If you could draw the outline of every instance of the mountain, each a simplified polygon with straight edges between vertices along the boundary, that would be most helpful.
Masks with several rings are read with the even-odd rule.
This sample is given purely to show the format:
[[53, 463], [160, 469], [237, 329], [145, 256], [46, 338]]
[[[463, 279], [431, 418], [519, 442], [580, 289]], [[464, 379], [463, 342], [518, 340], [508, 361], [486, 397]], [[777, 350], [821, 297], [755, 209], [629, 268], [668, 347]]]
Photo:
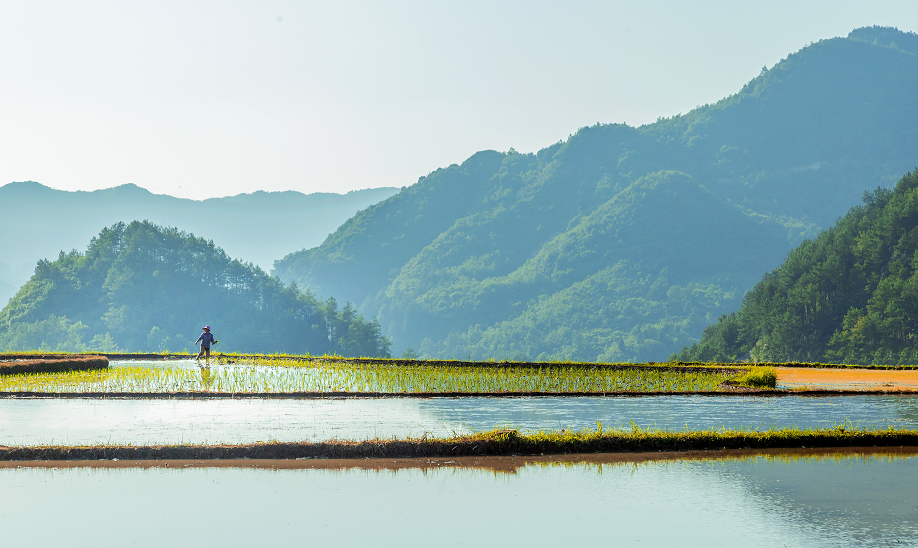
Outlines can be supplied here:
[[861, 364], [918, 364], [918, 173], [917, 169], [903, 177], [892, 191], [880, 188], [864, 195], [864, 205], [854, 207], [832, 227], [792, 251], [782, 265], [768, 274], [744, 297], [742, 307], [706, 329], [700, 342], [685, 348], [672, 358], [687, 361], [808, 361]]
[[389, 343], [381, 334], [378, 322], [364, 320], [349, 304], [340, 310], [334, 298], [321, 301], [295, 287], [287, 287], [255, 266], [234, 260], [212, 242], [172, 228], [163, 228], [146, 221], [115, 224], [93, 237], [85, 252], [60, 253], [57, 261], [40, 260], [32, 277], [0, 313], [0, 350], [99, 351], [161, 351], [190, 349], [204, 324], [212, 325], [222, 351], [279, 353], [341, 354], [351, 356], [389, 356]]
[[92, 192], [70, 192], [55, 190], [33, 182], [19, 182], [0, 186], [0, 234], [10, 235], [0, 239], [0, 306], [4, 305], [33, 272], [38, 259], [56, 258], [61, 250], [81, 249], [101, 228], [115, 223], [146, 219], [162, 225], [179, 227], [221, 241], [231, 255], [245, 258], [268, 270], [274, 260], [295, 249], [314, 247], [356, 212], [393, 195], [398, 188], [381, 188], [353, 191], [346, 194], [316, 193], [307, 195], [297, 192], [258, 192], [222, 198], [208, 198], [199, 201], [155, 194], [131, 184]]
[[355, 303], [366, 316], [377, 316], [396, 346], [418, 348], [426, 356], [452, 357], [604, 360], [661, 360], [696, 339], [704, 326], [739, 306], [741, 295], [798, 244], [829, 225], [859, 199], [866, 188], [889, 187], [918, 161], [918, 105], [912, 91], [918, 88], [918, 57], [912, 51], [915, 34], [875, 27], [854, 30], [848, 37], [819, 41], [787, 57], [721, 101], [638, 128], [617, 124], [591, 126], [534, 154], [479, 152], [461, 164], [438, 169], [389, 199], [356, 214], [318, 247], [293, 253], [274, 263], [274, 273], [283, 280]]

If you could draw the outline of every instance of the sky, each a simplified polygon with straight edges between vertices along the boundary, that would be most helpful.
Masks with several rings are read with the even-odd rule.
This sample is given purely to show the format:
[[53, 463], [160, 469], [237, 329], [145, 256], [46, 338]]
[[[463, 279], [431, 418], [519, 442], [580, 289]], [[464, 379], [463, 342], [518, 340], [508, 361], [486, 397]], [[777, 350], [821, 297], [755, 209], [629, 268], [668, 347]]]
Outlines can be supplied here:
[[132, 183], [159, 194], [198, 199], [257, 191], [343, 192], [365, 188], [410, 185], [437, 168], [461, 162], [479, 150], [535, 152], [595, 122], [640, 125], [730, 96], [761, 71], [810, 43], [874, 24], [918, 31], [918, 1], [604, 1], [326, 1], [28, 1], [0, 0], [0, 185], [29, 179], [61, 190], [92, 190]]

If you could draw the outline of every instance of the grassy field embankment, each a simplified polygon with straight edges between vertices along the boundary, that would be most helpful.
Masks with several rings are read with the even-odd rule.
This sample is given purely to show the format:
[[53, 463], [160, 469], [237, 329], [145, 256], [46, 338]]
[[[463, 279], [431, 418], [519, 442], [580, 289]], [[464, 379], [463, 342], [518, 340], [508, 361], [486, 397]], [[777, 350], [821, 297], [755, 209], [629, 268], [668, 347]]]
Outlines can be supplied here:
[[399, 458], [567, 454], [594, 453], [709, 451], [743, 449], [824, 448], [900, 447], [918, 447], [918, 430], [853, 430], [842, 427], [814, 430], [785, 429], [768, 431], [712, 431], [678, 432], [643, 430], [605, 430], [600, 427], [595, 430], [527, 433], [523, 434], [516, 430], [499, 430], [446, 438], [380, 439], [361, 441], [332, 441], [316, 443], [264, 443], [232, 445], [114, 446], [52, 446], [0, 447], [0, 460], [89, 460], [108, 459], [131, 460], [197, 459]]

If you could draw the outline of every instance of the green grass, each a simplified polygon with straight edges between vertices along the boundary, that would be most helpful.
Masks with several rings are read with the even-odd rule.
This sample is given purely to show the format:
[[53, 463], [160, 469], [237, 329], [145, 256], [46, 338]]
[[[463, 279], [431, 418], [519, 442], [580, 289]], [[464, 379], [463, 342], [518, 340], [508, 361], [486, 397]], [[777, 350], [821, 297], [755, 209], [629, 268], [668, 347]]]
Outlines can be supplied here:
[[500, 430], [443, 438], [378, 439], [363, 441], [333, 441], [314, 443], [289, 443], [273, 442], [238, 445], [106, 446], [37, 446], [0, 448], [0, 460], [82, 460], [105, 459], [135, 460], [156, 459], [215, 459], [374, 458], [448, 457], [467, 456], [538, 455], [581, 453], [605, 453], [745, 449], [833, 448], [918, 447], [918, 430], [858, 430], [841, 426], [829, 429], [750, 431], [723, 430], [676, 432], [638, 429], [626, 430], [606, 430], [600, 427], [579, 432], [555, 431], [522, 434], [516, 430]]
[[777, 372], [774, 367], [766, 366], [753, 366], [743, 375], [732, 380], [746, 386], [757, 388], [775, 388], [777, 381]]
[[336, 392], [369, 393], [425, 393], [429, 392], [472, 393], [522, 392], [579, 393], [716, 391], [722, 382], [735, 376], [737, 372], [684, 370], [656, 367], [623, 369], [555, 366], [549, 367], [498, 367], [486, 365], [455, 366], [443, 365], [399, 365], [395, 363], [378, 363], [305, 359], [273, 359], [263, 358], [252, 364], [213, 367], [209, 369], [188, 369], [135, 366], [115, 367], [101, 371], [14, 375], [0, 377], [0, 392], [113, 392], [146, 393], [192, 392], [245, 393]]

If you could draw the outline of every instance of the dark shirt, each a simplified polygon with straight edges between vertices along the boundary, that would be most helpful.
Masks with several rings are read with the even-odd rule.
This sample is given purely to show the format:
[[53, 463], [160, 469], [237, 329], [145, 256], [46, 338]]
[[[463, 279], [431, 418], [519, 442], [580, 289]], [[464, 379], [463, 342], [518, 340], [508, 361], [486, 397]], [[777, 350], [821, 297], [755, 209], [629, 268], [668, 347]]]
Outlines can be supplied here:
[[201, 342], [202, 348], [209, 348], [214, 341], [214, 337], [212, 333], [208, 332], [205, 332], [197, 339], [196, 344], [199, 340]]

